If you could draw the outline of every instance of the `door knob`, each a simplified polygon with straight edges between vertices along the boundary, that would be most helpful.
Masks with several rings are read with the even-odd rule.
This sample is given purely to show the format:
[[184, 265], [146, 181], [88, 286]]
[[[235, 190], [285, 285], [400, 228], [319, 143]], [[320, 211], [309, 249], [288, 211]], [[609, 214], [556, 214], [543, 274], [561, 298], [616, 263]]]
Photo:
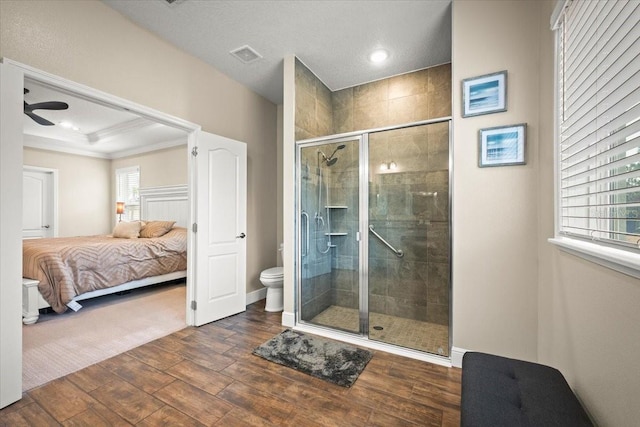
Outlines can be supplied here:
[[242, 239], [246, 237], [245, 233], [240, 233], [240, 235], [236, 236], [236, 238], [240, 238]]
[[46, 229], [50, 228], [50, 225], [45, 225], [40, 228], [45, 228]]

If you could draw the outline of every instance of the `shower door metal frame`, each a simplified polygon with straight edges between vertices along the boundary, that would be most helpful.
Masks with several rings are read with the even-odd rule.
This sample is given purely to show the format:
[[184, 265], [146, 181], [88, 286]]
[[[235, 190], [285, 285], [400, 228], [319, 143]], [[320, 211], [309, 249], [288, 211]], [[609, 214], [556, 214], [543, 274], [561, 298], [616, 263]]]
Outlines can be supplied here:
[[[329, 331], [348, 340], [349, 337], [360, 337], [358, 344], [374, 347], [381, 347], [388, 350], [398, 349], [397, 354], [442, 364], [442, 360], [451, 361], [453, 321], [452, 316], [453, 312], [452, 291], [453, 280], [452, 269], [453, 262], [452, 255], [452, 244], [453, 240], [452, 217], [453, 210], [452, 195], [453, 179], [452, 116], [443, 117], [398, 125], [389, 126], [320, 137], [296, 141], [296, 174], [295, 178], [296, 188], [295, 201], [296, 251], [295, 264], [295, 326], [302, 325], [321, 331]], [[369, 167], [369, 135], [373, 133], [396, 130], [445, 122], [448, 122], [449, 152], [448, 176], [449, 228], [449, 313], [448, 335], [449, 356], [443, 356], [379, 341], [369, 339], [369, 315], [368, 304], [369, 296], [368, 281], [369, 235], [368, 231], [369, 221], [369, 193], [368, 189]], [[338, 142], [352, 141], [359, 138], [359, 224], [358, 238], [359, 258], [359, 307], [360, 329], [359, 334], [311, 323], [300, 318], [302, 285], [301, 266], [301, 218], [302, 212], [300, 204], [301, 196], [301, 171], [300, 152], [302, 148]]]
[[[296, 173], [295, 180], [296, 184], [295, 205], [295, 222], [296, 226], [295, 231], [296, 247], [295, 266], [295, 287], [296, 289], [294, 302], [295, 306], [295, 324], [299, 323], [311, 325], [318, 328], [322, 328], [333, 331], [337, 329], [327, 327], [309, 322], [301, 319], [302, 303], [301, 299], [302, 291], [302, 220], [303, 212], [301, 204], [301, 182], [302, 174], [301, 149], [330, 144], [335, 144], [343, 142], [357, 142], [359, 155], [361, 155], [364, 136], [362, 132], [352, 132], [352, 133], [322, 137], [299, 141], [296, 141], [296, 150], [295, 155], [296, 167], [295, 169]], [[362, 172], [359, 166], [359, 182], [358, 186], [359, 196], [359, 210], [362, 205]], [[344, 330], [337, 330], [341, 333], [358, 336], [363, 336], [362, 322], [360, 321], [359, 333], [355, 333]], [[362, 242], [359, 241], [359, 251], [358, 255], [359, 265], [359, 269], [362, 269], [362, 256], [361, 251]], [[360, 308], [362, 301], [362, 283], [359, 283], [359, 294]], [[357, 237], [362, 235], [362, 228], [359, 226]], [[362, 272], [359, 272], [359, 280], [362, 280]], [[361, 317], [363, 311], [359, 308]], [[362, 215], [359, 211], [358, 218]], [[307, 240], [310, 235], [307, 232]], [[359, 165], [361, 161], [359, 158]]]
[[368, 186], [369, 168], [369, 132], [362, 134], [359, 154], [360, 158], [359, 177], [359, 240], [359, 251], [360, 255], [359, 260], [359, 307], [360, 335], [368, 340], [369, 333], [369, 285], [368, 281], [369, 255], [369, 233], [367, 232], [369, 223], [369, 190]]

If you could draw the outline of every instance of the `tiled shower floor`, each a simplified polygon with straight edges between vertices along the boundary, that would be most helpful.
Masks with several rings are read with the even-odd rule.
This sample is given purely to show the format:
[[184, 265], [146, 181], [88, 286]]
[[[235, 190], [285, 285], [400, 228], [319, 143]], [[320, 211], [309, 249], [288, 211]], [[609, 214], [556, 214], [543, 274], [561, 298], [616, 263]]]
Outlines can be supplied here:
[[[427, 352], [444, 356], [449, 356], [449, 342], [447, 326], [375, 313], [370, 313], [370, 323], [369, 338], [375, 340]], [[311, 323], [351, 331], [358, 331], [358, 310], [337, 306], [330, 306], [311, 320]], [[376, 330], [373, 326], [381, 326], [383, 330]]]

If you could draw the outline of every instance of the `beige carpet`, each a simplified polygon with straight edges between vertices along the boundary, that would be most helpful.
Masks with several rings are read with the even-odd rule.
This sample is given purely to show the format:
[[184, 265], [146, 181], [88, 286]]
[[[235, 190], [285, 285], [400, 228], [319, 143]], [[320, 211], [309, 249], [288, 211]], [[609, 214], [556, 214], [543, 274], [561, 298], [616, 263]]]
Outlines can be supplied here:
[[41, 315], [38, 323], [31, 325], [23, 325], [23, 392], [116, 355], [186, 327], [186, 287], [183, 281], [176, 284], [158, 285], [132, 291], [125, 295], [111, 295], [81, 302], [83, 308], [77, 312], [68, 311], [62, 315], [54, 314]]

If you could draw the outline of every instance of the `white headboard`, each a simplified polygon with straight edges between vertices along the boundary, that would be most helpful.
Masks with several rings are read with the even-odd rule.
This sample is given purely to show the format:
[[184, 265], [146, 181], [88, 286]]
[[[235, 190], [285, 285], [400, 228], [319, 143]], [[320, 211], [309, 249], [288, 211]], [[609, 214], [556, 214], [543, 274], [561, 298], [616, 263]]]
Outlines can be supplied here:
[[142, 188], [139, 190], [140, 196], [141, 220], [171, 220], [176, 221], [176, 226], [184, 227], [188, 227], [189, 219], [189, 206], [187, 185], [168, 186]]

